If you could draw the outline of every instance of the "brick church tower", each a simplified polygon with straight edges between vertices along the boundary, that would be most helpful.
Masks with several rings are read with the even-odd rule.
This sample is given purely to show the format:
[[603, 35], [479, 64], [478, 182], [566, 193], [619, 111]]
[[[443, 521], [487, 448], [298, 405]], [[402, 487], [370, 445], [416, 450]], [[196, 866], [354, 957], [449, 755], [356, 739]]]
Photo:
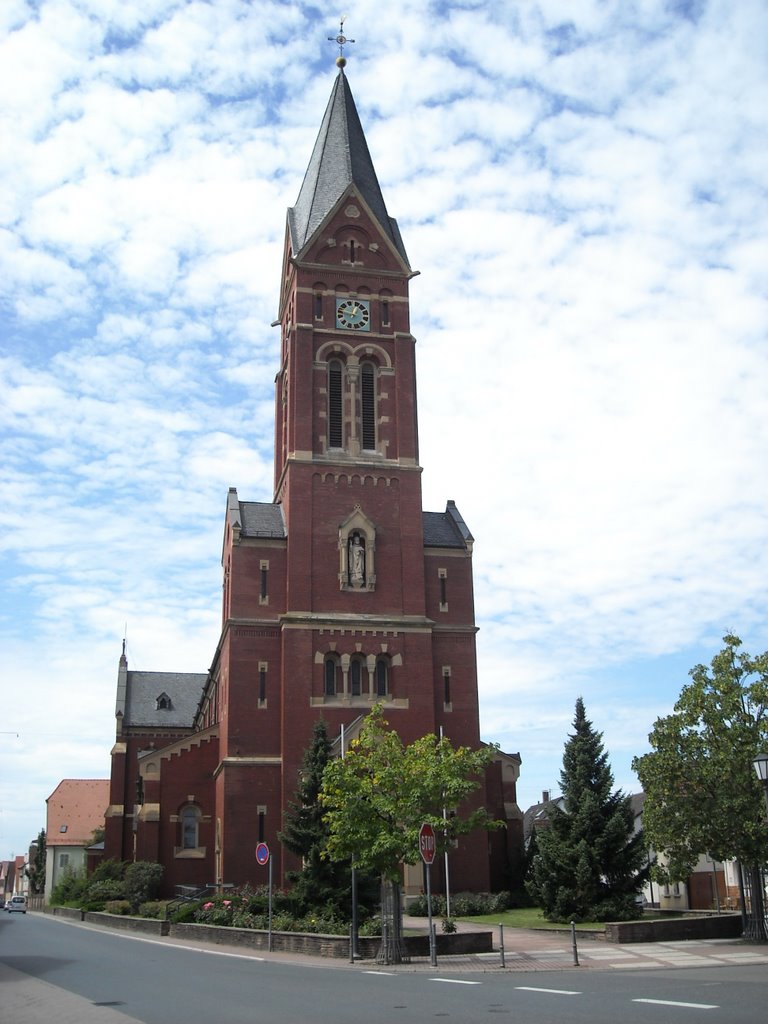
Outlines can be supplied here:
[[[376, 702], [405, 742], [442, 730], [454, 745], [480, 746], [472, 567], [473, 538], [452, 500], [443, 512], [423, 512], [418, 446], [415, 341], [410, 332], [409, 281], [414, 276], [396, 222], [388, 215], [344, 69], [339, 70], [297, 202], [288, 212], [280, 291], [281, 357], [276, 379], [274, 499], [270, 504], [241, 501], [233, 487], [228, 494], [222, 559], [224, 583], [221, 636], [208, 677], [190, 676], [189, 688], [199, 697], [192, 719], [175, 721], [167, 678], [168, 725], [184, 731], [168, 746], [130, 715], [124, 691], [131, 675], [121, 661], [123, 704], [113, 756], [113, 790], [107, 828], [107, 855], [159, 860], [165, 865], [167, 884], [262, 881], [253, 854], [259, 840], [269, 843], [280, 876], [297, 866], [276, 841], [287, 805], [294, 799], [303, 756], [318, 717], [325, 718], [331, 735], [351, 732]], [[506, 834], [469, 836], [451, 856], [451, 888], [503, 887], [506, 856], [518, 833], [519, 816], [514, 793], [520, 757], [500, 754], [476, 800], [510, 824]], [[155, 720], [165, 710], [144, 696]]]

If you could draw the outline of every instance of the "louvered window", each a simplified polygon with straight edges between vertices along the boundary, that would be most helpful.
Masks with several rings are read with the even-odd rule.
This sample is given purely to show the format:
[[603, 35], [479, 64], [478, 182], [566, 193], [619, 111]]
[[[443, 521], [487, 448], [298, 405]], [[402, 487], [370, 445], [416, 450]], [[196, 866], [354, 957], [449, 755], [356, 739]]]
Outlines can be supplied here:
[[386, 697], [388, 690], [388, 667], [387, 660], [383, 658], [379, 658], [376, 663], [376, 697]]
[[366, 363], [361, 367], [361, 374], [362, 448], [368, 450], [375, 450], [376, 446], [376, 379], [375, 368], [372, 364]]
[[341, 362], [334, 359], [329, 365], [328, 378], [328, 443], [330, 448], [343, 448], [343, 368]]
[[335, 696], [337, 691], [337, 664], [334, 658], [330, 657], [325, 660], [325, 696], [330, 697]]
[[352, 696], [360, 696], [361, 692], [362, 672], [362, 665], [359, 659], [354, 659], [350, 665], [350, 688]]

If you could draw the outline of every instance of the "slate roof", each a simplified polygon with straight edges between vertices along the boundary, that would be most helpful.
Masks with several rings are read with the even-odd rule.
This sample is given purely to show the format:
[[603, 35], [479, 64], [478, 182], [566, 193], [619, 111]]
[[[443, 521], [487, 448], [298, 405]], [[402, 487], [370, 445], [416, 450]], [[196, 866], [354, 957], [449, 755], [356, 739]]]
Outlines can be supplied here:
[[396, 221], [389, 217], [348, 82], [342, 69], [337, 76], [296, 204], [287, 213], [293, 252], [298, 256], [350, 185], [354, 186], [377, 220], [406, 265], [410, 266]]
[[286, 533], [281, 504], [249, 502], [240, 502], [241, 535], [247, 537], [286, 538]]
[[[191, 728], [204, 686], [208, 678], [207, 673], [193, 673], [129, 671], [123, 726], [153, 726], [175, 728]], [[170, 699], [170, 707], [158, 707], [158, 698], [165, 695]]]
[[458, 510], [454, 502], [449, 500], [444, 513], [422, 512], [424, 543], [425, 547], [452, 547], [463, 548], [473, 543], [473, 538]]

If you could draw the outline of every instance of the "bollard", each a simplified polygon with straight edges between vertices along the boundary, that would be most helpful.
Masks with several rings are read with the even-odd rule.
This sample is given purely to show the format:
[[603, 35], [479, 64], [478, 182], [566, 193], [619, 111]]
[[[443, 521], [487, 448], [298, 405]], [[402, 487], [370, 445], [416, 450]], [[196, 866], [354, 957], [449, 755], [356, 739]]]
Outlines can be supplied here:
[[579, 966], [578, 952], [577, 947], [576, 932], [576, 928], [575, 921], [571, 921], [572, 944], [573, 956], [573, 962], [574, 966]]
[[504, 937], [504, 927], [502, 923], [499, 924], [500, 932], [500, 947], [501, 967], [505, 969], [505, 960]]

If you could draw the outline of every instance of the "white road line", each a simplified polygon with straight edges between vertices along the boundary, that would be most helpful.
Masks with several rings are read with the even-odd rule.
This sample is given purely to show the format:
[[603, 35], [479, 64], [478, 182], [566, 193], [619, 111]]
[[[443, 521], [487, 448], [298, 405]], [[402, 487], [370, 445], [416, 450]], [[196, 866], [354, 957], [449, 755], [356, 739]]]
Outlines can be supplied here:
[[516, 990], [563, 995], [578, 995], [582, 994], [581, 992], [568, 990], [558, 990], [554, 989], [525, 986], [516, 986]]
[[363, 972], [361, 972], [367, 975], [387, 977], [392, 977], [397, 976], [395, 972], [389, 972], [374, 970], [367, 970]]
[[716, 1004], [704, 1004], [644, 998], [632, 999], [633, 1002], [640, 1003], [678, 1007], [696, 1009], [715, 1009], [720, 1007]]
[[439, 982], [451, 984], [468, 985], [479, 985], [483, 982], [465, 980], [444, 978], [431, 978], [428, 980], [435, 982]]

